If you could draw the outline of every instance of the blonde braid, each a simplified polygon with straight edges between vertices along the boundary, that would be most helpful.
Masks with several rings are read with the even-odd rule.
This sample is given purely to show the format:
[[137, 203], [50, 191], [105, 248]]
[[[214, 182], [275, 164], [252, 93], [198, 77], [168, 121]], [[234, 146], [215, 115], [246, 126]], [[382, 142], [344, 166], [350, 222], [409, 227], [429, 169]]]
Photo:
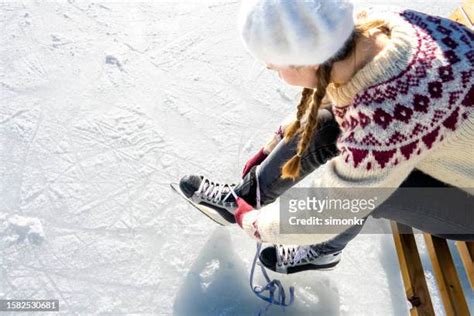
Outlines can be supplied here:
[[285, 128], [284, 134], [284, 138], [286, 143], [297, 133], [301, 126], [301, 120], [303, 116], [307, 110], [310, 98], [313, 93], [314, 89], [304, 88], [302, 92], [302, 96], [299, 104], [297, 108], [296, 120], [295, 120], [289, 125]]
[[309, 145], [314, 131], [318, 126], [318, 112], [322, 102], [326, 94], [326, 89], [330, 81], [330, 75], [332, 68], [332, 64], [324, 64], [318, 69], [317, 74], [318, 79], [317, 87], [313, 95], [313, 102], [310, 103], [310, 109], [307, 121], [297, 146], [297, 154], [293, 156], [290, 160], [288, 160], [282, 168], [282, 173], [281, 177], [284, 179], [291, 179], [294, 181], [300, 174], [301, 158], [303, 153]]

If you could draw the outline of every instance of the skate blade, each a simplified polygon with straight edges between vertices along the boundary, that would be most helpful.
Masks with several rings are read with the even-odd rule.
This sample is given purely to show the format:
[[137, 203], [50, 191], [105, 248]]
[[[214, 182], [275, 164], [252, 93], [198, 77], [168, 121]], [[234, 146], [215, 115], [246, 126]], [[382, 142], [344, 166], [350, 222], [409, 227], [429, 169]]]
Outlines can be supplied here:
[[195, 203], [185, 196], [180, 189], [178, 184], [176, 183], [171, 183], [170, 186], [174, 192], [178, 194], [183, 198], [196, 209], [203, 213], [205, 215], [213, 221], [218, 224], [222, 226], [228, 226], [232, 224], [226, 220], [215, 210], [209, 207], [208, 207]]

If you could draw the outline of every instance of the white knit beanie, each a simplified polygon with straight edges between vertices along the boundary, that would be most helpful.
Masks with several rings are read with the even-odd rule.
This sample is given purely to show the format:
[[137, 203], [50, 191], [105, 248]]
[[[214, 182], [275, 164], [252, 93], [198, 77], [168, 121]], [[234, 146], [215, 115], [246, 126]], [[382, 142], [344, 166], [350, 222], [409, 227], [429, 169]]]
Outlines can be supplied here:
[[237, 22], [241, 37], [248, 51], [257, 59], [270, 64], [285, 66], [293, 65], [297, 66], [310, 65], [320, 65], [335, 55], [344, 45], [354, 30], [353, 6], [349, 0], [242, 0]]

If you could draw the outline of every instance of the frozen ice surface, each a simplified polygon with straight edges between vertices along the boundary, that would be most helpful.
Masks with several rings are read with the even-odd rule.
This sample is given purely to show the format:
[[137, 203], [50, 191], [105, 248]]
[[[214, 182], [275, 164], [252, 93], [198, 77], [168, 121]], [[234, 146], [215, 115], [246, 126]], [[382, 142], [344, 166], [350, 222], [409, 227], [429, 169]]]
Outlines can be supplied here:
[[[90, 2], [72, 1], [1, 1], [0, 6], [0, 267], [0, 298], [59, 299], [61, 312], [65, 314], [94, 312], [202, 315], [253, 315], [265, 304], [251, 294], [248, 284], [249, 269], [256, 245], [237, 228], [219, 228], [172, 193], [167, 184], [187, 173], [201, 173], [223, 181], [237, 181], [245, 160], [260, 147], [281, 120], [295, 105], [300, 90], [284, 84], [271, 72], [252, 60], [241, 45], [234, 22], [239, 1], [191, 1]], [[296, 286], [296, 305], [286, 310], [286, 315], [406, 315], [407, 307], [391, 236], [360, 235], [348, 246], [337, 269], [326, 272], [310, 272], [280, 277], [284, 284]], [[457, 1], [359, 1], [356, 5], [376, 9], [407, 7], [443, 15], [455, 7]], [[270, 315], [284, 314], [279, 308], [271, 308]]]

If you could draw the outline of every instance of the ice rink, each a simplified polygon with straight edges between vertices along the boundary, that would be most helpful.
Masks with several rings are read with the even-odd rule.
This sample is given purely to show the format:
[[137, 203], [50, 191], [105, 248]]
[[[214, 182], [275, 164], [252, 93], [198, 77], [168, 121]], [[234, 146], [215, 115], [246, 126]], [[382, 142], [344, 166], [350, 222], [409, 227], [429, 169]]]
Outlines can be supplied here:
[[[93, 2], [70, 1], [0, 1], [0, 226], [0, 299], [59, 299], [61, 313], [146, 313], [162, 315], [255, 315], [265, 304], [254, 296], [248, 285], [249, 271], [256, 244], [236, 227], [220, 228], [172, 193], [168, 185], [188, 173], [204, 174], [220, 181], [238, 182], [244, 162], [260, 148], [285, 116], [296, 106], [300, 90], [282, 83], [276, 74], [253, 60], [241, 44], [235, 20], [240, 1], [116, 1]], [[337, 268], [331, 271], [306, 272], [289, 276], [271, 275], [296, 288], [296, 304], [285, 312], [274, 306], [268, 315], [406, 315], [408, 310], [392, 235], [360, 235], [348, 245]], [[357, 0], [357, 8], [380, 10], [408, 8], [445, 16], [460, 2], [452, 0], [368, 1]], [[431, 272], [427, 268], [427, 275], [439, 315], [443, 315]], [[472, 292], [468, 298], [473, 309]]]

